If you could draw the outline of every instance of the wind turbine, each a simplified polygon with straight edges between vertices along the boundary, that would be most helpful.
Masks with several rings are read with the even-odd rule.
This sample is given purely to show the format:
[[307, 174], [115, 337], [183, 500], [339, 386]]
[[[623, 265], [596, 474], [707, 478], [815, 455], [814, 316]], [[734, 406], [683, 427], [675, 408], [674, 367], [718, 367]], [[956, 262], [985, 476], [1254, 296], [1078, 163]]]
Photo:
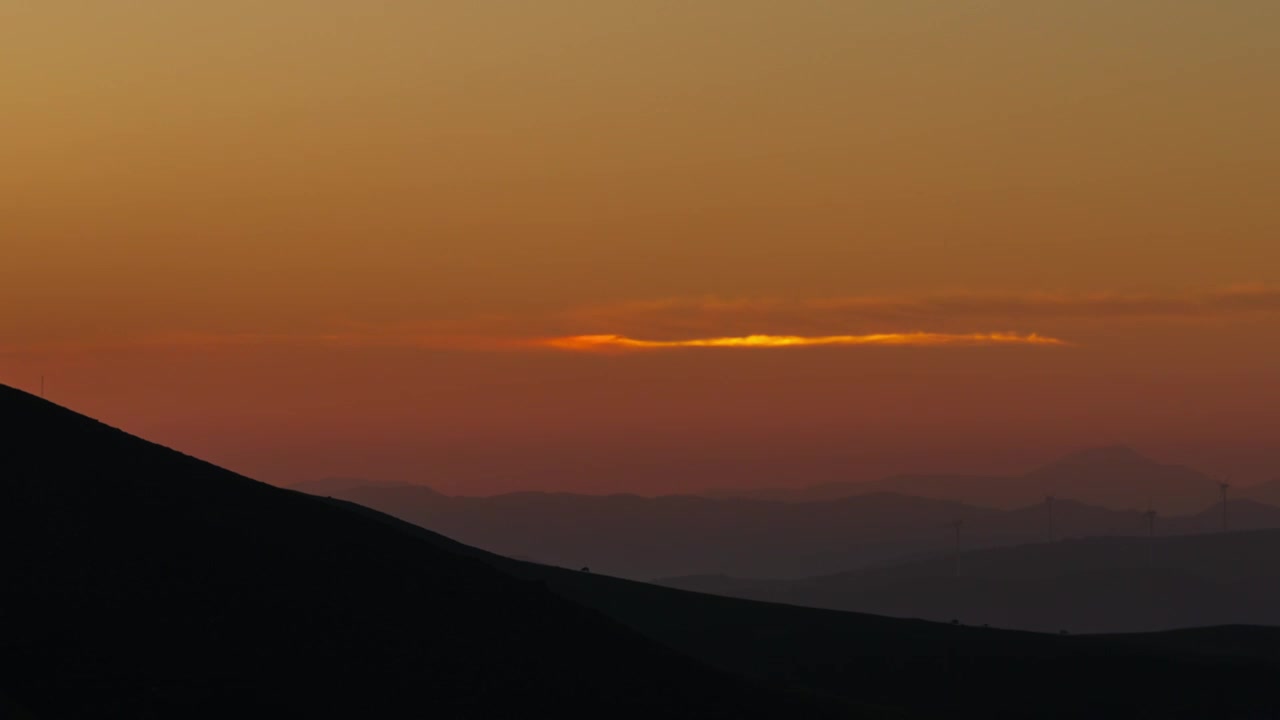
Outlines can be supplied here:
[[1229, 476], [1220, 483], [1222, 511], [1222, 531], [1226, 532], [1228, 528], [1227, 513], [1228, 491], [1231, 485], [1226, 480], [1230, 480]]
[[961, 531], [963, 524], [963, 519], [958, 519], [952, 523], [954, 531], [955, 551], [954, 566], [955, 574], [958, 578], [960, 574], [961, 542]]
[[1147, 545], [1148, 563], [1149, 566], [1154, 566], [1153, 556], [1154, 550], [1154, 538], [1155, 522], [1157, 515], [1149, 499], [1147, 511], [1144, 514], [1148, 528], [1148, 541]]

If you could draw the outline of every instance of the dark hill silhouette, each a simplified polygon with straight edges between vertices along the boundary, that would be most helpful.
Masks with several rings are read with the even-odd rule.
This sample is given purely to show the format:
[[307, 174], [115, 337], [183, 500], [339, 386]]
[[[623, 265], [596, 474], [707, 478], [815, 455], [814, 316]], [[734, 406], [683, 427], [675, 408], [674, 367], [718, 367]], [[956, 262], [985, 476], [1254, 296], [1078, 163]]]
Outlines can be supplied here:
[[[737, 498], [605, 496], [526, 492], [482, 498], [446, 496], [424, 487], [363, 485], [331, 493], [494, 552], [572, 568], [587, 566], [600, 573], [643, 580], [681, 575], [716, 574], [763, 578], [797, 578], [828, 574], [947, 551], [953, 543], [951, 523], [963, 518], [966, 546], [977, 548], [1035, 542], [1049, 538], [1048, 510], [1043, 502], [1009, 511], [888, 493], [871, 494], [818, 503], [788, 503]], [[1146, 534], [1147, 522], [1142, 512], [1108, 510], [1068, 500], [1056, 500], [1053, 509], [1054, 537], [1072, 537]], [[1221, 528], [1220, 508], [1211, 508], [1195, 516], [1159, 519], [1162, 534], [1215, 531]], [[1280, 508], [1242, 505], [1231, 513], [1232, 528], [1280, 528]]]
[[[1280, 634], [1264, 628], [1220, 628], [1154, 636], [1058, 637], [791, 607], [704, 595], [500, 558], [367, 509], [272, 488], [134, 438], [21, 393], [0, 387], [0, 528], [6, 586], [0, 597], [0, 710], [28, 709], [40, 718], [107, 717], [858, 717], [1000, 718], [1271, 717], [1279, 710], [1273, 688]], [[871, 706], [902, 707], [903, 715]]]
[[958, 617], [968, 622], [1048, 632], [1064, 628], [1076, 632], [1135, 632], [1208, 625], [1243, 624], [1280, 625], [1280, 530], [1147, 539], [1129, 538], [1097, 538], [965, 552], [961, 556], [958, 578], [954, 556], [794, 581], [740, 580], [724, 576], [674, 578], [663, 582], [674, 587], [740, 597], [818, 607], [939, 620]]
[[870, 493], [890, 492], [1012, 510], [1039, 502], [1049, 495], [1115, 510], [1146, 509], [1150, 503], [1163, 514], [1186, 514], [1202, 510], [1218, 501], [1218, 485], [1213, 479], [1191, 468], [1155, 462], [1126, 447], [1115, 446], [1080, 451], [1048, 465], [1017, 476], [983, 475], [905, 474], [874, 481], [829, 483], [805, 488], [732, 491], [717, 491], [708, 495], [720, 497], [731, 495], [789, 502], [807, 502], [829, 500]]
[[574, 570], [516, 561], [470, 547], [376, 511], [334, 499], [338, 503], [450, 549], [484, 561], [511, 574], [540, 582], [568, 599], [590, 606], [679, 650], [728, 670], [866, 702], [900, 706], [929, 717], [1017, 718], [1248, 717], [1270, 717], [1280, 709], [1268, 676], [1280, 668], [1280, 629], [1239, 626], [1183, 630], [1167, 633], [1116, 636], [1044, 635], [798, 607], [693, 593]]
[[0, 606], [0, 694], [42, 718], [343, 717], [668, 717], [825, 715], [805, 700], [755, 686], [673, 652], [596, 612], [574, 605], [544, 588], [317, 498], [268, 486], [143, 441], [23, 393], [0, 386], [0, 565], [4, 572]]

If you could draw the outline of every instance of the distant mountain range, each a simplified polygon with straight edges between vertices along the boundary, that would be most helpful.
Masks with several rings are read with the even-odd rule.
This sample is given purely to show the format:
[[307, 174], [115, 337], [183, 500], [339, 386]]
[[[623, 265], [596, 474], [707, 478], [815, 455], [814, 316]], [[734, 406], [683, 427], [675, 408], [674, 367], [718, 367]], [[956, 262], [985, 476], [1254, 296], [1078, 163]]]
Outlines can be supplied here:
[[873, 493], [889, 492], [1004, 509], [1025, 507], [1053, 496], [1109, 509], [1122, 510], [1153, 508], [1163, 514], [1185, 514], [1200, 511], [1219, 501], [1219, 485], [1216, 480], [1196, 470], [1183, 466], [1162, 464], [1147, 458], [1127, 447], [1115, 446], [1080, 451], [1053, 463], [1017, 476], [955, 475], [899, 475], [868, 482], [837, 482], [798, 488], [710, 491], [706, 495], [714, 497], [743, 497], [790, 502], [826, 501]]
[[502, 558], [357, 505], [272, 488], [116, 430], [24, 393], [0, 385], [0, 668], [0, 714], [21, 718], [442, 717], [953, 718], [1255, 718], [1275, 715], [1274, 679], [1280, 672], [1280, 629], [1236, 627], [1108, 637], [1042, 635], [794, 607], [698, 594]]
[[[555, 493], [518, 493], [482, 498], [445, 496], [429, 488], [400, 484], [361, 484], [343, 489], [330, 487], [324, 494], [361, 504], [498, 554], [636, 579], [717, 573], [750, 578], [798, 578], [833, 573], [951, 551], [954, 522], [963, 520], [963, 542], [971, 548], [1020, 544], [1066, 537], [1145, 535], [1148, 531], [1147, 516], [1137, 510], [1111, 510], [1057, 498], [1051, 508], [1041, 499], [1025, 507], [1006, 510], [884, 492], [858, 495], [819, 502], [788, 502], [741, 498], [602, 496]], [[1156, 530], [1161, 535], [1212, 532], [1222, 528], [1221, 504], [1186, 516], [1156, 518]], [[1229, 517], [1233, 529], [1280, 528], [1280, 507], [1245, 501], [1232, 501]]]
[[981, 550], [891, 566], [799, 580], [742, 580], [721, 575], [674, 578], [659, 582], [670, 587], [773, 602], [944, 621], [957, 617], [965, 622], [1047, 632], [1138, 632], [1204, 625], [1257, 624], [1280, 625], [1280, 530], [1145, 539], [1099, 538]]

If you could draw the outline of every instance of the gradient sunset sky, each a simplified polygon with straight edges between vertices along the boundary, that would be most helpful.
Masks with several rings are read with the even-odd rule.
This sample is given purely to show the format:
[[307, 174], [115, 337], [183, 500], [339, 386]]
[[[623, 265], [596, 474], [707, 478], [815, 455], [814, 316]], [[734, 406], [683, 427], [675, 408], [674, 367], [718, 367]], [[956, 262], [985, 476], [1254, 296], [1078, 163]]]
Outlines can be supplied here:
[[18, 0], [0, 3], [0, 382], [35, 391], [45, 374], [50, 399], [257, 478], [281, 484], [334, 475], [427, 482], [447, 492], [486, 493], [515, 489], [668, 492], [732, 485], [793, 485], [906, 471], [1012, 471], [1088, 445], [1128, 443], [1157, 457], [1254, 482], [1280, 474], [1280, 4], [1272, 0], [812, 0], [365, 2], [350, 0]]

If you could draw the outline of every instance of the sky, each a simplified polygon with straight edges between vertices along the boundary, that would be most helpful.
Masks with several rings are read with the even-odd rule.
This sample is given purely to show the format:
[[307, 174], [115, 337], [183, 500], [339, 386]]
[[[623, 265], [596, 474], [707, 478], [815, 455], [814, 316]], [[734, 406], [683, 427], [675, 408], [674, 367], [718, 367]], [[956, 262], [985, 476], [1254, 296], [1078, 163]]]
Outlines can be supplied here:
[[273, 483], [339, 476], [426, 482], [450, 492], [481, 494], [523, 489], [656, 493], [729, 486], [792, 485], [914, 471], [1015, 472], [1081, 447], [1116, 443], [1251, 483], [1280, 475], [1280, 145], [1280, 5], [1270, 0], [1002, 0], [396, 1], [0, 0], [0, 381], [50, 398], [141, 435]]

